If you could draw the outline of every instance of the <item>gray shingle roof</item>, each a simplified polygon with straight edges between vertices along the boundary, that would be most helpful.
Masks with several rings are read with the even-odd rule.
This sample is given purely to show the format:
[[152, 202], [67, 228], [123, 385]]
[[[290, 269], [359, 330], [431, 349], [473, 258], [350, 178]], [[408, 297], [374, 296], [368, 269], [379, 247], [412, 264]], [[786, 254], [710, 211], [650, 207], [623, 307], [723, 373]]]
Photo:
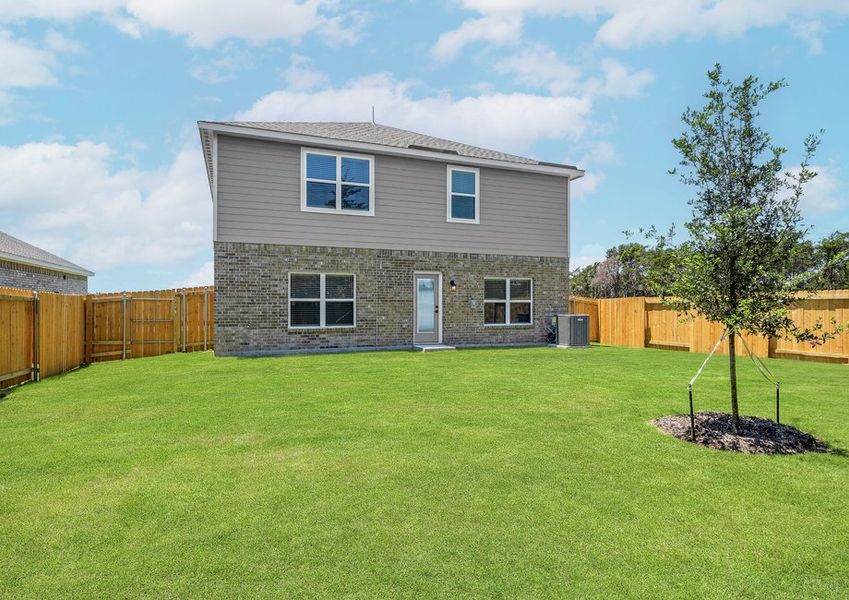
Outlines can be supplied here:
[[198, 126], [205, 159], [210, 188], [213, 184], [213, 131], [217, 127], [239, 128], [247, 134], [249, 129], [257, 130], [257, 137], [263, 131], [282, 135], [297, 135], [315, 139], [315, 145], [321, 145], [321, 138], [343, 145], [347, 142], [368, 144], [401, 150], [428, 151], [432, 153], [445, 153], [447, 162], [452, 155], [471, 160], [489, 160], [499, 162], [506, 168], [553, 173], [560, 175], [567, 174], [573, 178], [581, 177], [585, 172], [571, 165], [547, 162], [471, 145], [370, 122], [297, 122], [199, 121]]
[[453, 153], [462, 156], [523, 164], [544, 164], [537, 160], [440, 138], [371, 122], [224, 122], [223, 124], [347, 141], [369, 143], [400, 148], [426, 149]]
[[90, 276], [95, 274], [82, 267], [6, 233], [0, 231], [0, 259], [4, 258], [18, 262], [58, 271]]

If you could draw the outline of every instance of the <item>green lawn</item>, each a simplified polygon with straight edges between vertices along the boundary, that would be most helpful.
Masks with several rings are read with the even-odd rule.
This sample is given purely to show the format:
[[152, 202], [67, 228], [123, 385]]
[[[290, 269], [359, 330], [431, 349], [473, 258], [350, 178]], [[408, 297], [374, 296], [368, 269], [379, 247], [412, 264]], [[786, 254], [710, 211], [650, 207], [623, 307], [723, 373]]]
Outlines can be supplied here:
[[[545, 348], [427, 353], [397, 352], [248, 359], [220, 358], [204, 353], [101, 364], [17, 389], [0, 402], [0, 597], [100, 596], [105, 597], [503, 597], [845, 597], [849, 591], [849, 455], [749, 456], [703, 449], [660, 434], [647, 423], [653, 417], [686, 410], [686, 383], [704, 355], [597, 347], [587, 351]], [[849, 366], [771, 360], [769, 367], [782, 379], [783, 419], [842, 448], [849, 448]], [[747, 361], [741, 363], [742, 410], [746, 413], [772, 417], [774, 392]], [[727, 409], [726, 358], [715, 359], [696, 387], [697, 409]]]

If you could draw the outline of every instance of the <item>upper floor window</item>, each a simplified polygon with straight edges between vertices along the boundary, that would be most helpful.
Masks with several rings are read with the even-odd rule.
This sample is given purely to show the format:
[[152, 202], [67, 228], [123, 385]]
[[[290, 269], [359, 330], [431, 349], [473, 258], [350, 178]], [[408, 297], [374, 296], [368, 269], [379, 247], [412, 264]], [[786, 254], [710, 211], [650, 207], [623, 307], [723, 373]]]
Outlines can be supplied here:
[[370, 156], [308, 149], [302, 148], [302, 192], [301, 207], [302, 211], [321, 212], [330, 212], [372, 216], [374, 212], [374, 158]]
[[448, 166], [447, 199], [447, 221], [462, 223], [479, 223], [479, 172], [477, 168], [466, 167]]

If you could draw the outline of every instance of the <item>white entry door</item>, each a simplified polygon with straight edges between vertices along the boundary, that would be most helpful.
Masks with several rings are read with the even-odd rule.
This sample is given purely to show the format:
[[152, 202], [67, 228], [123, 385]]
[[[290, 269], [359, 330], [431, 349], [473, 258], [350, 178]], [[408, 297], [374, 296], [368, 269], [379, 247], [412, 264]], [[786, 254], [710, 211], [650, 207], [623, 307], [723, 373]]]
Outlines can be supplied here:
[[413, 338], [414, 344], [435, 344], [441, 342], [441, 273], [415, 273], [414, 278], [414, 333]]

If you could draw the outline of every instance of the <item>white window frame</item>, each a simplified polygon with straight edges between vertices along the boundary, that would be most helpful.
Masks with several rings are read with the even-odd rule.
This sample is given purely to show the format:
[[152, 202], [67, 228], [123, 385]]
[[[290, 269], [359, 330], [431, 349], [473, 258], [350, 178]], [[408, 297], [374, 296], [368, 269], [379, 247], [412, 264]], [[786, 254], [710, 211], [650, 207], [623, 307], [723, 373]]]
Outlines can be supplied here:
[[[288, 328], [294, 330], [325, 329], [351, 329], [356, 327], [357, 319], [357, 275], [352, 273], [330, 272], [297, 271], [288, 273]], [[314, 298], [292, 298], [291, 293], [292, 275], [320, 275], [320, 297]], [[293, 302], [319, 302], [320, 310], [320, 325], [292, 325], [292, 312], [291, 307]], [[326, 304], [328, 302], [344, 302], [353, 301], [353, 325], [326, 325]], [[353, 277], [353, 298], [326, 298], [326, 276], [348, 276]]]
[[[478, 168], [453, 165], [447, 165], [447, 222], [453, 223], [480, 224], [480, 171]], [[475, 174], [475, 191], [474, 195], [475, 205], [475, 219], [454, 218], [452, 214], [452, 174], [454, 171], [463, 172], [470, 172]], [[473, 197], [469, 193], [456, 193], [455, 195], [469, 197]]]
[[[484, 292], [483, 296], [484, 312], [484, 327], [530, 327], [534, 325], [534, 282], [532, 278], [528, 277], [502, 277], [488, 276], [484, 278]], [[513, 280], [525, 280], [530, 282], [530, 299], [512, 300], [510, 294], [510, 282]], [[491, 304], [496, 303], [505, 304], [505, 323], [486, 323], [486, 304]], [[530, 322], [526, 323], [511, 323], [511, 313], [510, 309], [512, 303], [521, 304], [530, 304]], [[486, 280], [496, 280], [505, 282], [505, 299], [486, 299], [485, 284]]]
[[[365, 216], [374, 216], [375, 212], [374, 173], [374, 156], [361, 154], [334, 151], [325, 149], [301, 147], [301, 212], [309, 212]], [[336, 180], [309, 178], [309, 181], [321, 183], [336, 183], [336, 208], [329, 208], [311, 207], [307, 205], [307, 154], [318, 154], [336, 157]], [[369, 191], [369, 211], [362, 211], [342, 208], [342, 196], [341, 192], [343, 184], [367, 187]], [[353, 182], [342, 182], [342, 176], [341, 165], [343, 157], [369, 161], [369, 183], [365, 184]]]

